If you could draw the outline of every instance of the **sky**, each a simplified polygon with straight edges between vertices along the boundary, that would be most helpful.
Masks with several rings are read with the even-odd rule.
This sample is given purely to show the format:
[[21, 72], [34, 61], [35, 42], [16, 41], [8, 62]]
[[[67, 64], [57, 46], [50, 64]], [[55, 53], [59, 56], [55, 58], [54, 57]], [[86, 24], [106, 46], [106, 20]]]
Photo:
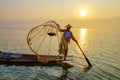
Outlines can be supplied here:
[[[5, 24], [5, 22], [6, 20], [7, 22], [12, 20], [16, 21], [31, 20], [48, 19], [56, 20], [71, 19], [107, 19], [116, 17], [120, 17], [120, 0], [0, 0], [0, 20], [1, 21], [0, 23]], [[81, 16], [80, 14], [80, 10], [85, 10], [87, 11], [87, 15], [85, 16]], [[2, 23], [3, 21], [4, 23]]]
[[62, 19], [70, 19], [68, 18], [80, 19], [79, 12], [82, 9], [86, 9], [88, 13], [89, 14], [85, 17], [90, 19], [95, 18], [105, 18], [120, 17], [120, 0], [0, 0], [0, 19], [34, 19], [45, 18]]

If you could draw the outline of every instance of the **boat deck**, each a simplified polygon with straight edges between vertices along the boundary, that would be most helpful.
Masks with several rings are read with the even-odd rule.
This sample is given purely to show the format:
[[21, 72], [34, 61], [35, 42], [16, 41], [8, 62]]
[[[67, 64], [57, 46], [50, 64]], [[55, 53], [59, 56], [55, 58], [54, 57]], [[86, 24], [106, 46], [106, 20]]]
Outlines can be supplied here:
[[[41, 55], [39, 56], [39, 60], [38, 60], [36, 55], [28, 54], [21, 54], [21, 57], [19, 58], [14, 58], [4, 59], [0, 59], [0, 62], [41, 62], [46, 63], [50, 61], [60, 61], [64, 59], [60, 56], [46, 55]], [[13, 54], [14, 54], [14, 53], [13, 52]]]

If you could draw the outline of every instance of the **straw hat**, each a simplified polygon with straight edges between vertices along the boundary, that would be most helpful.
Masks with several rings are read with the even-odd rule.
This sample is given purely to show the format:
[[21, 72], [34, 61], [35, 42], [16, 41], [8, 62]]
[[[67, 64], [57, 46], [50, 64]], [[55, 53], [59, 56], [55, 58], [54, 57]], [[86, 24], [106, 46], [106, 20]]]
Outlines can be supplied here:
[[69, 24], [64, 27], [68, 28], [71, 28], [72, 26]]

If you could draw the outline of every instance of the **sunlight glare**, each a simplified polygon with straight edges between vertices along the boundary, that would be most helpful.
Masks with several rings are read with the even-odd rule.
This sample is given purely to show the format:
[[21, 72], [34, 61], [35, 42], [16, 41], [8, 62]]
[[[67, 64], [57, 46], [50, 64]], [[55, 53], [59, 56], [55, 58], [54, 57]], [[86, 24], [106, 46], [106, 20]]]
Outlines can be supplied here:
[[82, 28], [81, 30], [80, 28], [80, 43], [82, 47], [83, 47], [86, 41], [86, 35], [87, 29], [86, 28]]
[[80, 12], [80, 16], [84, 17], [87, 16], [87, 11], [85, 10], [80, 10], [79, 14]]

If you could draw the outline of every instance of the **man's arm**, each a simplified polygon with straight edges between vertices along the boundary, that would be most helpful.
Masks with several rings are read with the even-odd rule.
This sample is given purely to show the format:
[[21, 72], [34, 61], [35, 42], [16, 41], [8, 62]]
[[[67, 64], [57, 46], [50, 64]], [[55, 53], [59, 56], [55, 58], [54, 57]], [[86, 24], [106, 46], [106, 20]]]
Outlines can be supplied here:
[[73, 35], [71, 31], [71, 39], [77, 43], [78, 45], [78, 42], [74, 36]]
[[59, 29], [60, 32], [65, 32], [67, 30], [65, 29]]

